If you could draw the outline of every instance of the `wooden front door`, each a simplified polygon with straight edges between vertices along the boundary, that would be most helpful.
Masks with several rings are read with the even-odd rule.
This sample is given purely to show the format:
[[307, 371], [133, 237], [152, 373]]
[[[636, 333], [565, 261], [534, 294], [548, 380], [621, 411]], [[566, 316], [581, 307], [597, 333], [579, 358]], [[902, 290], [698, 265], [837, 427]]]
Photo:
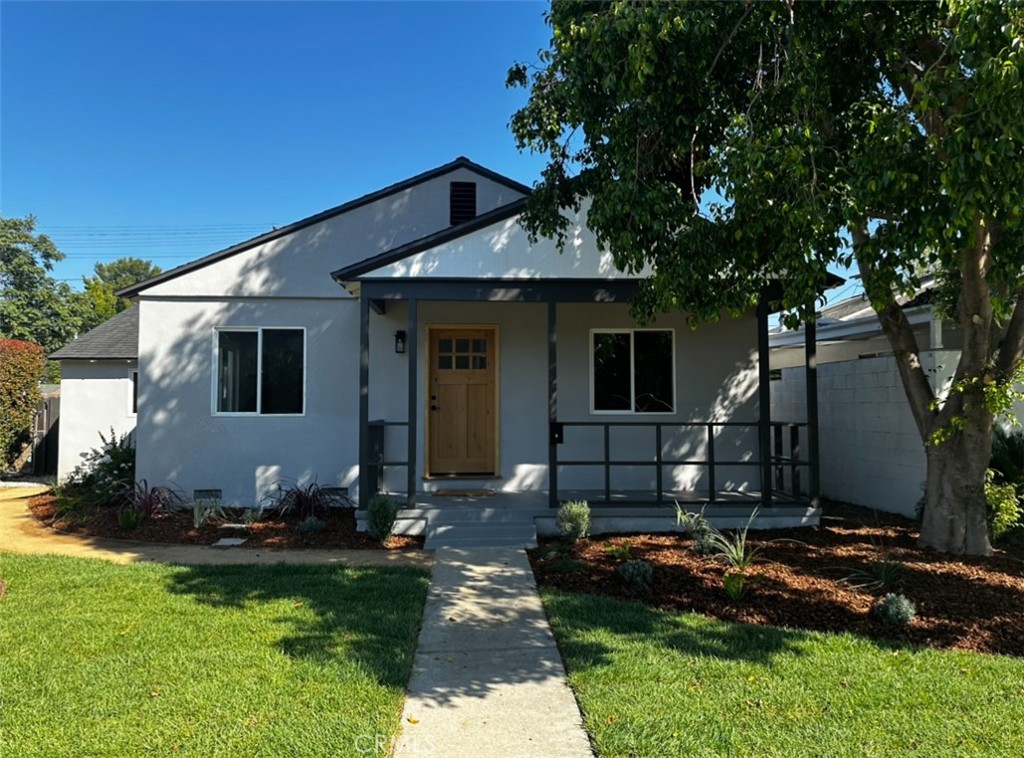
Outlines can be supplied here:
[[429, 328], [428, 421], [429, 447], [427, 476], [491, 476], [497, 474], [496, 452], [497, 446], [496, 328], [492, 327]]

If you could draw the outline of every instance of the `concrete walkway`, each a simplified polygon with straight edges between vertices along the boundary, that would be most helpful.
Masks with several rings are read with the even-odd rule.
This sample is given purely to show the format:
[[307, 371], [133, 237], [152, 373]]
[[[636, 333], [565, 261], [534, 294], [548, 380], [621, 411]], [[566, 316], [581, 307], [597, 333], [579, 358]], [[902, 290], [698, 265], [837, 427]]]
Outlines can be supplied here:
[[344, 550], [338, 549], [262, 550], [243, 548], [220, 549], [207, 546], [149, 543], [124, 540], [91, 538], [59, 533], [40, 525], [27, 510], [28, 500], [34, 495], [45, 491], [46, 487], [26, 487], [22, 488], [0, 488], [0, 551], [30, 554], [43, 554], [102, 559], [117, 563], [153, 562], [190, 565], [274, 564], [278, 563], [323, 565], [330, 564], [359, 566], [372, 565], [412, 565], [429, 568], [433, 557], [425, 551]]
[[436, 552], [432, 579], [402, 721], [403, 730], [394, 753], [397, 758], [431, 755], [447, 758], [514, 757], [571, 758], [593, 756], [576, 701], [566, 682], [565, 672], [541, 603], [525, 551], [513, 548], [442, 548]]

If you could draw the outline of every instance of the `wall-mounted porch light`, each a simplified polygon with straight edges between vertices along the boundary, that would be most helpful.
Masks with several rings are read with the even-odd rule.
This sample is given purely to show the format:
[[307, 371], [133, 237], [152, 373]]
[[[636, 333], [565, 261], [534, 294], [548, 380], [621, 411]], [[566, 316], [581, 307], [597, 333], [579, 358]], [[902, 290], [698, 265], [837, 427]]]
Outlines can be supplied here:
[[405, 330], [399, 330], [395, 332], [395, 345], [394, 349], [397, 354], [404, 354], [406, 350], [407, 334]]

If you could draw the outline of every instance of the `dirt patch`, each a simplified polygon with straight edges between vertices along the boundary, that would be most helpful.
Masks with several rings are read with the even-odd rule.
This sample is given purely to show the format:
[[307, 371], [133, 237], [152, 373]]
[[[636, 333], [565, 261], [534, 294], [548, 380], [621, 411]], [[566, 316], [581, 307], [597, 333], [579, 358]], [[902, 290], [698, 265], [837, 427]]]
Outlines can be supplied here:
[[61, 514], [53, 495], [39, 495], [31, 499], [28, 506], [34, 517], [45, 526], [58, 532], [91, 538], [108, 538], [167, 544], [210, 545], [224, 537], [245, 537], [244, 548], [271, 550], [278, 549], [323, 548], [381, 550], [400, 550], [422, 548], [423, 536], [392, 536], [383, 547], [365, 533], [356, 531], [356, 521], [353, 509], [331, 508], [325, 519], [325, 529], [318, 533], [302, 533], [298, 527], [298, 519], [272, 517], [250, 524], [245, 532], [221, 528], [221, 524], [241, 521], [241, 513], [230, 514], [228, 519], [212, 520], [198, 528], [194, 528], [191, 513], [175, 512], [155, 515], [144, 520], [134, 529], [126, 530], [119, 525], [116, 508], [100, 508], [68, 514]]
[[[875, 516], [869, 510], [830, 505], [819, 527], [750, 533], [752, 543], [764, 546], [760, 561], [752, 571], [758, 578], [743, 600], [731, 601], [722, 587], [723, 562], [693, 553], [691, 539], [672, 535], [598, 536], [571, 547], [552, 540], [529, 552], [538, 584], [569, 591], [598, 594], [639, 601], [666, 611], [693, 611], [724, 620], [835, 632], [843, 631], [918, 645], [1024, 656], [1024, 563], [1019, 555], [998, 551], [990, 558], [954, 558], [916, 546], [917, 532], [912, 522], [895, 516]], [[916, 605], [918, 617], [908, 626], [894, 629], [869, 615], [873, 601], [888, 591], [903, 593]], [[617, 568], [627, 557], [650, 562], [655, 570], [650, 586], [637, 588], [618, 576]], [[883, 560], [900, 564], [892, 588], [857, 586], [878, 575]]]

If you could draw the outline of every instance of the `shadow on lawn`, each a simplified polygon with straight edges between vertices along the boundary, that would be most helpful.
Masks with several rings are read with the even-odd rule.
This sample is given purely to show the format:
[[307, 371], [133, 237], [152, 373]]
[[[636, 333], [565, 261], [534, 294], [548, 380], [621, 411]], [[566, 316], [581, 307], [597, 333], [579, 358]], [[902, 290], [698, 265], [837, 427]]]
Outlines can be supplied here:
[[638, 603], [591, 595], [559, 592], [548, 595], [545, 601], [563, 652], [573, 663], [574, 668], [590, 669], [613, 664], [614, 649], [599, 639], [602, 634], [611, 634], [616, 638], [645, 643], [656, 641], [664, 648], [690, 656], [699, 656], [731, 661], [742, 661], [765, 664], [778, 654], [802, 655], [810, 633], [796, 630], [720, 621], [697, 615], [681, 615], [663, 612]]
[[356, 660], [374, 674], [381, 685], [404, 689], [410, 670], [428, 584], [427, 573], [413, 568], [364, 568], [287, 565], [279, 564], [272, 566], [189, 566], [176, 571], [169, 580], [169, 590], [173, 593], [192, 596], [197, 602], [214, 607], [244, 608], [263, 603], [286, 601], [282, 614], [273, 619], [283, 630], [278, 643], [283, 654], [290, 657], [325, 662]]

